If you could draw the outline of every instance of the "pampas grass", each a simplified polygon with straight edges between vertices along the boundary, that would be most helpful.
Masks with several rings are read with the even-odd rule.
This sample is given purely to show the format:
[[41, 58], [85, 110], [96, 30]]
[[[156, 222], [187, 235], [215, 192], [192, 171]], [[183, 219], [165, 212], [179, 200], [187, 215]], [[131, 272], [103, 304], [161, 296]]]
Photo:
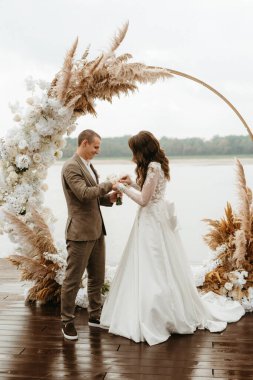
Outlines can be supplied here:
[[77, 40], [73, 45], [67, 54], [62, 70], [57, 75], [51, 84], [49, 95], [58, 99], [67, 107], [72, 108], [76, 117], [89, 113], [96, 116], [95, 106], [94, 103], [96, 99], [112, 102], [114, 96], [126, 95], [137, 90], [137, 83], [153, 83], [160, 79], [173, 77], [169, 70], [162, 68], [150, 66], [140, 63], [127, 63], [132, 57], [128, 52], [116, 58], [115, 52], [121, 44], [128, 30], [128, 23], [126, 23], [115, 35], [107, 52], [103, 53], [95, 59], [91, 61], [87, 61], [89, 50], [87, 48], [80, 60], [74, 61], [74, 55], [77, 45]]
[[63, 67], [61, 71], [61, 74], [58, 79], [56, 84], [56, 88], [55, 90], [57, 94], [58, 99], [62, 102], [64, 103], [69, 85], [71, 80], [72, 74], [73, 63], [73, 59], [77, 46], [78, 42], [78, 38], [77, 38], [68, 52], [65, 59]]
[[7, 218], [12, 225], [12, 227], [19, 237], [20, 241], [27, 246], [27, 255], [20, 255], [16, 254], [10, 255], [8, 259], [21, 271], [21, 281], [32, 281], [33, 285], [30, 289], [27, 295], [27, 301], [34, 301], [38, 300], [42, 302], [46, 302], [50, 301], [59, 302], [60, 296], [60, 285], [55, 280], [56, 272], [59, 268], [58, 264], [46, 259], [44, 253], [48, 252], [56, 254], [57, 250], [54, 244], [53, 239], [47, 225], [38, 212], [34, 208], [31, 211], [34, 226], [33, 229], [27, 226], [26, 222], [19, 217], [9, 212], [5, 212]]
[[[203, 219], [210, 227], [209, 232], [204, 236], [204, 240], [211, 250], [215, 251], [215, 260], [219, 260], [216, 268], [206, 273], [204, 282], [201, 288], [204, 292], [213, 291], [219, 294], [228, 295], [234, 299], [239, 300], [248, 296], [248, 289], [253, 287], [253, 233], [252, 192], [247, 186], [243, 167], [240, 161], [236, 159], [236, 182], [238, 198], [238, 209], [236, 213], [228, 202], [225, 211], [225, 216], [219, 220]], [[245, 283], [238, 283], [237, 278], [242, 273], [249, 273]], [[226, 290], [226, 283], [230, 280], [233, 286], [233, 290]], [[218, 250], [222, 248], [220, 253]]]
[[32, 247], [36, 253], [36, 254], [43, 255], [44, 252], [56, 253], [57, 251], [54, 245], [52, 237], [46, 224], [43, 220], [35, 210], [33, 210], [32, 213], [34, 220], [35, 228], [31, 229], [26, 223], [26, 222], [19, 217], [12, 213], [5, 211], [6, 218], [12, 225], [15, 230], [18, 234], [21, 241], [26, 244], [30, 245], [31, 249]]
[[238, 193], [239, 197], [239, 206], [238, 213], [241, 223], [241, 227], [245, 234], [246, 239], [249, 239], [251, 234], [251, 230], [252, 218], [251, 211], [252, 195], [251, 190], [247, 187], [246, 182], [243, 166], [242, 165], [238, 159], [236, 159], [237, 184]]
[[211, 227], [209, 232], [204, 236], [204, 240], [207, 244], [211, 250], [215, 250], [223, 244], [229, 244], [232, 236], [236, 230], [240, 227], [240, 223], [237, 217], [234, 215], [231, 204], [228, 201], [225, 210], [225, 216], [219, 220], [205, 219], [202, 220]]
[[233, 259], [237, 268], [241, 268], [245, 260], [247, 245], [247, 240], [245, 236], [245, 232], [241, 229], [235, 232], [235, 250], [233, 255]]

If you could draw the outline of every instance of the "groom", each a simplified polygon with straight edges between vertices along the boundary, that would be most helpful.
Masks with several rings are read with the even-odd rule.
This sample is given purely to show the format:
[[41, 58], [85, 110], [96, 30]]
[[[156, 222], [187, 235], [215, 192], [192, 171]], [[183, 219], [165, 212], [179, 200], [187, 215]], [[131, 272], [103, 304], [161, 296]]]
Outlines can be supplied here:
[[99, 205], [110, 206], [116, 201], [117, 192], [111, 192], [113, 185], [111, 181], [107, 181], [99, 184], [98, 175], [90, 161], [93, 157], [99, 153], [101, 141], [101, 137], [95, 132], [91, 130], [84, 130], [78, 137], [78, 146], [75, 155], [64, 164], [62, 171], [62, 184], [67, 205], [68, 211], [68, 217], [65, 234], [68, 254], [66, 273], [61, 292], [61, 309], [62, 331], [63, 335], [66, 339], [73, 340], [79, 339], [74, 324], [75, 301], [83, 273], [87, 268], [88, 276], [88, 293], [89, 305], [88, 309], [89, 317], [88, 325], [100, 327], [101, 299], [101, 289], [104, 283], [105, 267], [105, 251], [104, 236], [106, 233]]

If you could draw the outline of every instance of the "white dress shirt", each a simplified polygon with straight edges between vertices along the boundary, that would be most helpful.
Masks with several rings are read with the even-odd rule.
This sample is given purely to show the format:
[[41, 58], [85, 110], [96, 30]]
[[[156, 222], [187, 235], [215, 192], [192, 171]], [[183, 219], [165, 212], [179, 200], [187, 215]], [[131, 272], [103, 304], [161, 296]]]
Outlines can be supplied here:
[[95, 175], [93, 171], [90, 166], [90, 161], [84, 159], [80, 156], [81, 159], [87, 169], [91, 175], [92, 177], [95, 181], [97, 184], [97, 180]]

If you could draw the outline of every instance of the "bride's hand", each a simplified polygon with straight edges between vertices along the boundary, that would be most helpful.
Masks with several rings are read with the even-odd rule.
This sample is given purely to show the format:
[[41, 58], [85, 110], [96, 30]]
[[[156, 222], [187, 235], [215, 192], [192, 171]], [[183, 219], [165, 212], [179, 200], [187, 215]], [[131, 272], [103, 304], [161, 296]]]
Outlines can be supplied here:
[[125, 184], [130, 185], [132, 181], [131, 180], [130, 176], [128, 175], [124, 175], [126, 176], [122, 176], [119, 181], [121, 183]]
[[115, 182], [112, 186], [112, 190], [113, 190], [117, 192], [119, 192], [118, 188], [119, 182]]

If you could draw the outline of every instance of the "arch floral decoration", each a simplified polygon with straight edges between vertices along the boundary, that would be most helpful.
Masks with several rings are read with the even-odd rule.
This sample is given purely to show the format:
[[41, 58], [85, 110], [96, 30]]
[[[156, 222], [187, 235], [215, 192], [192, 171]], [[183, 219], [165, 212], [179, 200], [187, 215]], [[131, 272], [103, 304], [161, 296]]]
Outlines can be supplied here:
[[[21, 108], [17, 103], [11, 107], [16, 123], [16, 127], [8, 131], [6, 138], [0, 140], [0, 155], [1, 159], [0, 180], [0, 213], [1, 220], [0, 229], [3, 233], [7, 233], [12, 241], [17, 244], [16, 253], [9, 257], [12, 263], [21, 269], [21, 279], [33, 281], [27, 295], [27, 301], [58, 302], [66, 265], [66, 254], [65, 247], [55, 243], [52, 232], [52, 227], [56, 220], [50, 210], [43, 205], [43, 191], [47, 191], [47, 186], [44, 182], [47, 175], [47, 169], [58, 159], [62, 157], [62, 149], [65, 144], [64, 136], [72, 133], [76, 127], [76, 122], [79, 117], [88, 114], [96, 115], [95, 104], [96, 99], [112, 102], [113, 97], [131, 93], [138, 89], [137, 84], [153, 83], [160, 79], [170, 78], [174, 75], [180, 75], [206, 86], [225, 100], [241, 120], [252, 138], [252, 133], [244, 120], [236, 109], [220, 94], [215, 90], [197, 79], [176, 71], [164, 68], [150, 66], [140, 63], [128, 63], [132, 56], [127, 53], [116, 57], [116, 51], [126, 35], [128, 24], [127, 22], [114, 37], [110, 48], [92, 61], [88, 60], [88, 48], [79, 60], [74, 59], [78, 41], [77, 39], [67, 54], [62, 68], [56, 75], [52, 82], [36, 81], [29, 77], [27, 81], [27, 88], [32, 94], [27, 100], [27, 107]], [[110, 272], [107, 279], [111, 279]], [[104, 291], [108, 287], [105, 283]]]

